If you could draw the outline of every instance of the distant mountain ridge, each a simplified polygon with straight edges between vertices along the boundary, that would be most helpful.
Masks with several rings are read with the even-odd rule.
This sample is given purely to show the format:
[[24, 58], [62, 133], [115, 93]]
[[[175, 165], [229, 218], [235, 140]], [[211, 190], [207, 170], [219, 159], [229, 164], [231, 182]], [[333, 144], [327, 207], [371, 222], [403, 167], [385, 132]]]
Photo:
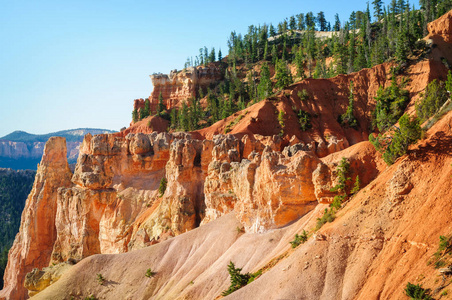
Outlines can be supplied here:
[[15, 131], [5, 136], [0, 138], [0, 141], [5, 140], [15, 142], [46, 142], [50, 137], [54, 136], [58, 136], [65, 137], [67, 142], [78, 141], [82, 141], [84, 136], [88, 133], [95, 134], [113, 133], [117, 131], [104, 129], [86, 128], [80, 128], [76, 129], [63, 130], [56, 132], [45, 134], [31, 134], [24, 131]]
[[15, 131], [5, 136], [0, 138], [0, 168], [11, 168], [16, 170], [21, 169], [29, 169], [36, 170], [37, 165], [41, 159], [46, 141], [53, 136], [58, 136], [66, 138], [67, 146], [67, 155], [69, 163], [75, 163], [77, 159], [80, 145], [85, 135], [89, 133], [95, 135], [95, 134], [114, 133], [115, 131], [104, 129], [84, 128], [83, 128], [65, 130], [46, 134], [32, 134], [22, 131]]

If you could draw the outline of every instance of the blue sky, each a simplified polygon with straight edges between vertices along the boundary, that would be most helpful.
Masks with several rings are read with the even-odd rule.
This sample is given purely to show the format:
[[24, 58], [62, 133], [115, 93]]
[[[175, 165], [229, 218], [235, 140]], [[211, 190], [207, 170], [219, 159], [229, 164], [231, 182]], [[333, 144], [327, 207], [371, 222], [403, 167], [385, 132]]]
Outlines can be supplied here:
[[333, 23], [335, 12], [339, 13], [341, 21], [345, 21], [353, 10], [364, 10], [367, 6], [365, 1], [247, 1], [114, 1], [95, 0], [87, 1], [12, 1], [0, 0], [1, 7], [0, 14], [0, 137], [18, 129], [38, 134], [73, 128], [90, 127], [118, 130], [130, 123], [133, 99], [150, 96], [152, 88], [149, 75], [155, 72], [167, 73], [172, 69], [181, 69], [188, 56], [197, 56], [199, 47], [222, 49], [223, 55], [227, 54], [226, 41], [231, 31], [235, 29], [239, 33], [245, 33], [249, 25], [256, 25], [271, 22], [275, 25], [287, 17], [300, 13], [324, 11], [328, 20]]

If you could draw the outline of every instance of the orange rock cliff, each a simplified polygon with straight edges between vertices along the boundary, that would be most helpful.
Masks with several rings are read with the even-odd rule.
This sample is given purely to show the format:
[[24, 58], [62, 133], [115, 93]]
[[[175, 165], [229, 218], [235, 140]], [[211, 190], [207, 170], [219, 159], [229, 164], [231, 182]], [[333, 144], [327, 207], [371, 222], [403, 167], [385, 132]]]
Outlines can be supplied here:
[[[83, 298], [93, 294], [100, 299], [177, 299], [214, 299], [230, 285], [226, 265], [232, 260], [246, 272], [264, 271], [262, 277], [227, 297], [233, 299], [390, 299], [404, 299], [403, 288], [408, 280], [433, 286], [436, 271], [426, 263], [436, 250], [439, 235], [451, 233], [452, 227], [450, 221], [452, 187], [452, 116], [450, 112], [426, 133], [426, 139], [411, 148], [408, 154], [389, 167], [383, 163], [380, 155], [367, 140], [375, 95], [379, 86], [389, 86], [390, 65], [384, 64], [352, 74], [317, 80], [309, 79], [293, 84], [272, 99], [260, 102], [204, 129], [190, 133], [143, 132], [137, 124], [118, 134], [86, 135], [73, 173], [68, 169], [65, 142], [63, 138], [51, 138], [48, 142], [23, 214], [20, 229], [10, 252], [1, 299], [28, 299], [28, 286], [35, 299], [59, 299], [70, 296]], [[337, 219], [321, 228], [304, 244], [293, 250], [288, 243], [303, 230], [310, 231], [335, 196], [331, 189], [337, 183], [336, 169], [343, 156], [351, 163], [351, 178], [360, 177], [362, 189], [338, 214]], [[190, 70], [151, 77], [154, 85], [151, 103], [155, 105], [161, 91], [168, 108], [175, 107], [200, 87], [221, 76], [215, 71]], [[414, 102], [434, 78], [445, 78], [446, 70], [438, 55], [411, 65], [406, 71], [411, 99], [407, 112], [413, 111]], [[349, 82], [354, 81], [359, 130], [341, 127], [336, 118], [346, 110]], [[305, 110], [315, 116], [311, 130], [301, 132], [293, 107]], [[451, 31], [434, 25], [429, 26], [431, 35], [448, 43]], [[45, 280], [45, 274], [53, 267], [64, 265], [64, 273]], [[279, 125], [276, 112], [285, 111], [285, 128]], [[297, 93], [305, 88], [311, 97], [302, 102]], [[108, 286], [99, 285], [94, 274], [103, 274]], [[157, 273], [152, 279], [145, 276], [148, 267]], [[161, 190], [163, 177], [167, 181], [165, 191]], [[32, 269], [50, 267], [43, 273]], [[450, 12], [445, 22], [450, 25], [452, 17]]]

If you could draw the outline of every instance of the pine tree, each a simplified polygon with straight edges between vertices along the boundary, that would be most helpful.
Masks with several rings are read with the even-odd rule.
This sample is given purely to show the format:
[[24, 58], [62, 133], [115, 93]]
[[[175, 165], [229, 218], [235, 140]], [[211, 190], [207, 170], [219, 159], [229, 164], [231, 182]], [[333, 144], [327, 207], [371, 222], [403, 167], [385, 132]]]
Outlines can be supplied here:
[[171, 123], [170, 127], [173, 129], [177, 129], [178, 127], [178, 118], [177, 111], [174, 107], [171, 111], [170, 116], [170, 125]]
[[353, 85], [353, 81], [350, 81], [350, 85], [349, 90], [350, 94], [349, 95], [349, 104], [347, 108], [345, 113], [340, 116], [340, 120], [343, 125], [346, 125], [355, 129], [358, 125], [357, 121], [353, 113], [354, 109], [354, 100], [353, 89], [354, 89]]
[[324, 12], [322, 11], [320, 11], [317, 15], [316, 21], [317, 21], [319, 28], [320, 31], [326, 31], [327, 27], [327, 22], [325, 18]]
[[275, 74], [276, 82], [275, 87], [280, 89], [284, 88], [292, 83], [293, 81], [291, 74], [289, 70], [286, 62], [282, 60], [278, 60], [276, 63], [276, 76]]
[[179, 125], [181, 130], [184, 131], [188, 130], [189, 126], [188, 112], [188, 108], [186, 102], [183, 102], [181, 112], [180, 110], [179, 117]]
[[159, 100], [157, 108], [157, 116], [161, 116], [162, 113], [166, 108], [163, 102], [163, 99], [162, 92], [160, 92], [158, 99]]
[[270, 72], [268, 67], [268, 63], [264, 62], [261, 69], [260, 78], [260, 82], [258, 86], [258, 100], [262, 100], [269, 97], [271, 95], [272, 91], [272, 83], [270, 79]]
[[216, 55], [215, 48], [213, 47], [210, 53], [209, 57], [209, 61], [211, 62], [215, 62], [216, 58]]
[[221, 62], [223, 58], [222, 55], [221, 49], [220, 47], [218, 54], [218, 58], [219, 62]]
[[276, 46], [277, 45], [273, 44], [271, 53], [272, 61], [273, 65], [275, 65], [277, 60], [278, 60], [278, 56]]
[[341, 27], [339, 16], [336, 12], [335, 17], [335, 22], [333, 28], [334, 31], [339, 31]]
[[381, 0], [375, 0], [371, 3], [373, 4], [374, 16], [378, 21], [380, 21], [382, 17], [382, 11], [383, 1]]
[[249, 279], [251, 278], [251, 274], [247, 273], [243, 274], [241, 274], [241, 268], [236, 268], [233, 262], [231, 260], [228, 266], [228, 270], [230, 277], [230, 282], [231, 282], [230, 286], [227, 290], [222, 293], [223, 296], [226, 296], [230, 294], [244, 286], [247, 285]]
[[132, 119], [134, 123], [138, 121], [138, 112], [136, 108], [132, 111]]

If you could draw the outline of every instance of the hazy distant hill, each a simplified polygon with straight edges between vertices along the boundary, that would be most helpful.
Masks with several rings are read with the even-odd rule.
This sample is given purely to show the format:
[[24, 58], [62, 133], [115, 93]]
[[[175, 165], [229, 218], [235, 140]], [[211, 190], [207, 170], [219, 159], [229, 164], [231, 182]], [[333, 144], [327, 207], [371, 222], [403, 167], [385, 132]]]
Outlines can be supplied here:
[[79, 146], [82, 141], [84, 136], [88, 133], [94, 134], [111, 133], [116, 132], [105, 129], [80, 128], [78, 129], [74, 129], [45, 134], [32, 134], [22, 131], [15, 131], [5, 136], [0, 138], [0, 167], [16, 169], [35, 169], [41, 158], [46, 141], [53, 136], [58, 136], [65, 137], [67, 142], [68, 157], [69, 163], [74, 163], [78, 156]]
[[79, 141], [79, 142], [83, 140], [84, 135], [88, 133], [95, 134], [112, 133], [116, 131], [104, 129], [84, 128], [79, 128], [75, 129], [66, 130], [45, 134], [37, 135], [39, 134], [31, 134], [24, 131], [15, 131], [5, 136], [0, 138], [0, 141], [5, 140], [15, 142], [46, 142], [50, 137], [54, 136], [58, 136], [65, 137], [67, 142]]

